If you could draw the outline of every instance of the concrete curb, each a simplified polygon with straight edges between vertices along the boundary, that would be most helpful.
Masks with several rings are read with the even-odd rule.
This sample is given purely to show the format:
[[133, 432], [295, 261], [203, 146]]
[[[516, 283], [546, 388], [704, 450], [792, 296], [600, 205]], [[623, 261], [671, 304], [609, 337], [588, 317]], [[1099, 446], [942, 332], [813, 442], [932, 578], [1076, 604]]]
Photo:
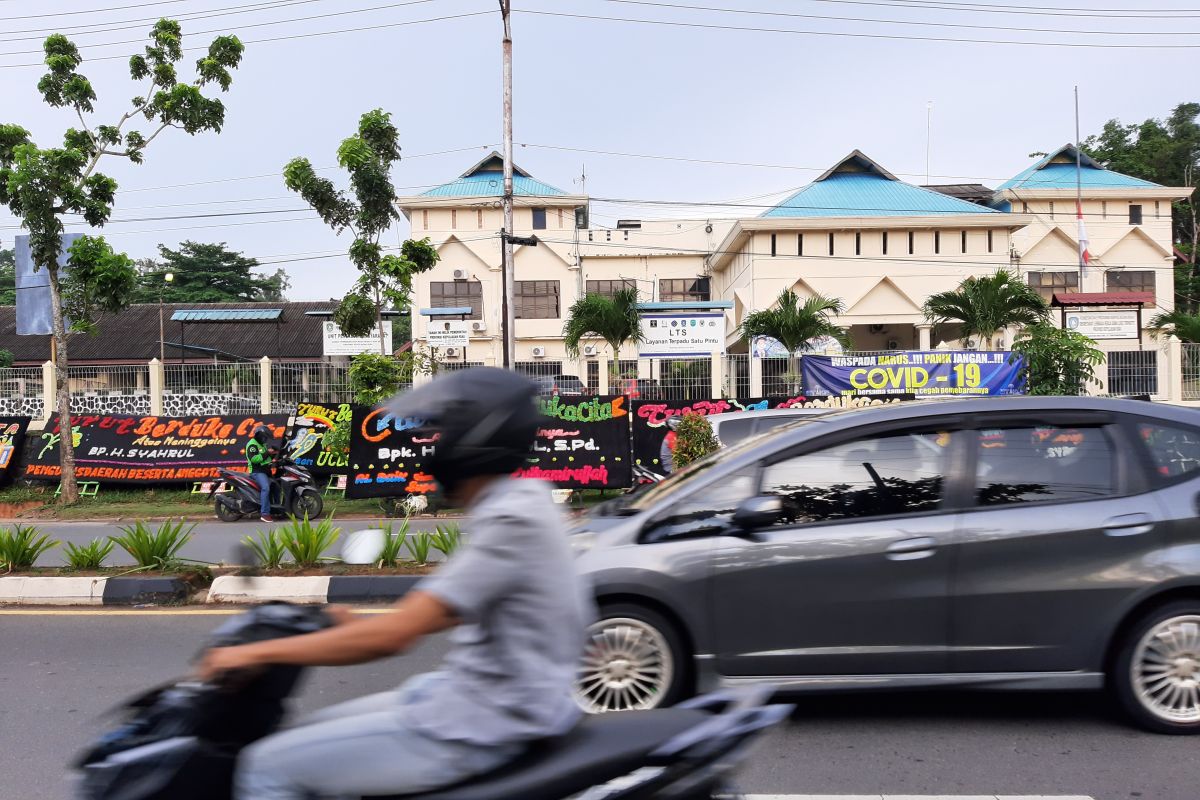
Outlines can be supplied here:
[[0, 604], [51, 605], [126, 605], [148, 603], [182, 602], [188, 598], [188, 585], [180, 579], [163, 577], [124, 577], [10, 576], [0, 578]]
[[221, 576], [216, 578], [208, 591], [207, 603], [248, 603], [281, 600], [297, 603], [355, 602], [383, 602], [395, 600], [408, 592], [424, 576], [414, 575], [357, 576], [246, 577], [242, 576]]

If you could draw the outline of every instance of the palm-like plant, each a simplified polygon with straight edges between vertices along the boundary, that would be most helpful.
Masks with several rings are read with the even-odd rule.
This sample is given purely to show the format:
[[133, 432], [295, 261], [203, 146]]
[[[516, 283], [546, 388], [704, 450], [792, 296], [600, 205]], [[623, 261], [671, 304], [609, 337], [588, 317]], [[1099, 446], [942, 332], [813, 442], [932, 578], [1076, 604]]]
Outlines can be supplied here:
[[568, 355], [574, 358], [578, 357], [582, 340], [587, 337], [600, 337], [612, 348], [614, 367], [620, 363], [620, 348], [627, 342], [638, 342], [643, 340], [638, 313], [638, 298], [636, 288], [629, 287], [615, 291], [612, 295], [588, 294], [579, 299], [570, 307], [563, 331], [564, 341]]
[[967, 337], [974, 336], [982, 340], [986, 350], [991, 350], [996, 333], [1005, 328], [1016, 325], [1024, 326], [1036, 324], [1046, 319], [1048, 312], [1047, 304], [1036, 291], [1023, 282], [1015, 272], [1001, 268], [990, 276], [969, 277], [962, 281], [957, 289], [932, 295], [926, 300], [923, 311], [928, 321], [937, 326], [951, 321], [961, 323], [963, 335]]
[[[784, 290], [779, 294], [774, 307], [752, 312], [745, 317], [740, 327], [740, 335], [751, 342], [755, 336], [768, 336], [780, 342], [792, 356], [808, 342], [819, 337], [831, 337], [848, 349], [850, 341], [846, 330], [836, 325], [832, 319], [845, 310], [842, 299], [814, 295], [802, 301], [796, 293], [790, 290]], [[793, 370], [791, 374], [798, 374], [799, 370]]]
[[1163, 333], [1174, 335], [1183, 342], [1194, 343], [1200, 343], [1200, 317], [1180, 310], [1158, 314], [1150, 320], [1149, 327]]

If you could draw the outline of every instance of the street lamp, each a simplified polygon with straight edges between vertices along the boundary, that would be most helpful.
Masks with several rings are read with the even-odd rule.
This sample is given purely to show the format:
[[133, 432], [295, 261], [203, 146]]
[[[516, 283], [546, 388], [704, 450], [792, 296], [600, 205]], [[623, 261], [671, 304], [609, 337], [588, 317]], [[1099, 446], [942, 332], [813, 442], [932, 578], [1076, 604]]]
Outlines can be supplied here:
[[160, 287], [159, 300], [160, 336], [160, 364], [165, 362], [165, 334], [164, 311], [163, 300], [165, 287], [173, 281], [173, 273], [167, 271], [163, 277], [163, 283]]

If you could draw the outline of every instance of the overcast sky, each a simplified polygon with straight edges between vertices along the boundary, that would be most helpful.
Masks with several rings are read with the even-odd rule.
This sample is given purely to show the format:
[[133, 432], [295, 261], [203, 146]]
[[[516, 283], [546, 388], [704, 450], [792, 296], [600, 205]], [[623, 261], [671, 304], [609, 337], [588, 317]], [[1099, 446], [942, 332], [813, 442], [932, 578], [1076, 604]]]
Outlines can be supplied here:
[[[1165, 115], [1179, 102], [1198, 99], [1192, 85], [1200, 34], [1200, 0], [1077, 0], [1019, 0], [1015, 3], [817, 0], [514, 0], [515, 131], [517, 163], [537, 177], [570, 193], [586, 166], [588, 194], [610, 199], [745, 202], [726, 215], [754, 215], [858, 147], [905, 180], [925, 181], [927, 103], [932, 101], [932, 181], [1000, 183], [1029, 164], [1028, 153], [1052, 149], [1073, 139], [1072, 86], [1079, 84], [1084, 137], [1113, 116], [1127, 122]], [[82, 69], [99, 92], [98, 123], [115, 119], [140, 89], [130, 81], [125, 63], [157, 16], [180, 19], [187, 47], [205, 46], [217, 33], [236, 33], [246, 44], [246, 55], [225, 100], [228, 118], [220, 135], [168, 131], [152, 144], [141, 167], [112, 159], [103, 166], [120, 184], [113, 221], [103, 234], [135, 258], [154, 256], [157, 244], [219, 240], [291, 275], [291, 299], [322, 299], [342, 294], [353, 278], [342, 255], [349, 241], [335, 236], [286, 190], [279, 175], [288, 158], [304, 154], [319, 168], [335, 164], [335, 149], [365, 110], [389, 110], [400, 128], [405, 157], [393, 174], [399, 194], [416, 193], [457, 176], [501, 142], [500, 21], [495, 0], [262, 0], [181, 0], [150, 2], [83, 0], [0, 0], [0, 121], [22, 124], [45, 146], [57, 145], [74, 115], [45, 106], [37, 91], [41, 39], [55, 30], [69, 34], [87, 59]], [[597, 223], [648, 216], [695, 216], [689, 207], [606, 202], [592, 207]], [[1029, 46], [932, 39], [1101, 44], [1105, 47]], [[1, 213], [0, 245], [10, 247], [16, 221]], [[181, 74], [191, 77], [192, 51]]]

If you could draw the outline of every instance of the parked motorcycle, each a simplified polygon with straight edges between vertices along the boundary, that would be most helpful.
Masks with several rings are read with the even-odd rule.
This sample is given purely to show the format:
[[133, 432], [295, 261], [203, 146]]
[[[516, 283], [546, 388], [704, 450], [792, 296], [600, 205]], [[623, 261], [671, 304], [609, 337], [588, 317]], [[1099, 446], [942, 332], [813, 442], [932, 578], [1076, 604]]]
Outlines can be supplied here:
[[[729, 779], [756, 738], [789, 715], [792, 706], [767, 704], [772, 693], [767, 687], [709, 694], [670, 709], [620, 712], [587, 718], [566, 735], [535, 743], [524, 756], [497, 771], [433, 792], [393, 796], [390, 800], [698, 800], [738, 796]], [[284, 704], [302, 676], [302, 667], [273, 666], [217, 684], [183, 681], [153, 691], [126, 704], [126, 718], [117, 728], [101, 737], [73, 764], [80, 771], [79, 800], [230, 800], [232, 781], [237, 755], [242, 748], [275, 730], [284, 717]], [[322, 609], [277, 602], [259, 606], [227, 621], [215, 633], [208, 646], [222, 646], [306, 633], [331, 624]]]
[[[323, 510], [323, 498], [310, 472], [292, 461], [290, 444], [276, 455], [270, 482], [271, 510], [273, 516], [287, 516], [312, 519], [318, 518]], [[213, 486], [214, 510], [218, 519], [227, 522], [237, 521], [244, 516], [258, 516], [260, 512], [260, 491], [258, 485], [248, 473], [219, 468], [218, 473], [221, 480]]]

